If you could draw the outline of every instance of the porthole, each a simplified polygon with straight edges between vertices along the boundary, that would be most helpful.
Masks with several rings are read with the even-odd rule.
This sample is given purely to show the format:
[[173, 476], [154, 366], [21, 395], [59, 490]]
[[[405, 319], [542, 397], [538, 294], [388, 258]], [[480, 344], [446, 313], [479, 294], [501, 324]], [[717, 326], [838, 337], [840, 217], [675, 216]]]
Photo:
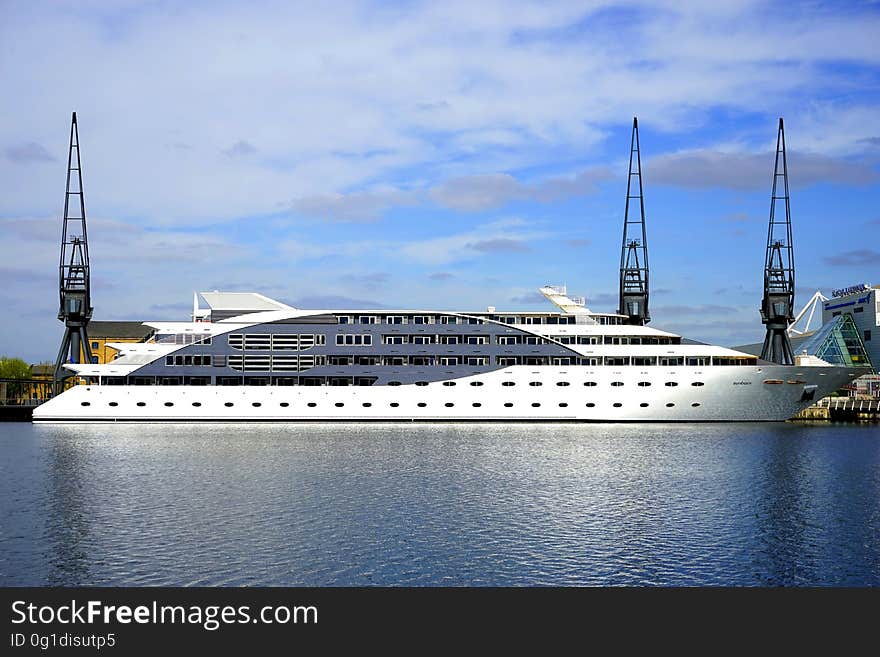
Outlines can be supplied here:
[[647, 403], [640, 403], [640, 407], [645, 408], [649, 406], [649, 404]]
[[636, 384], [640, 387], [647, 387], [651, 386], [651, 382], [645, 381], [641, 381]]
[[455, 386], [456, 384], [456, 382], [452, 381], [444, 381], [443, 384], [445, 386]]
[[595, 403], [589, 402], [587, 404], [586, 402], [586, 407], [591, 408], [595, 407], [596, 405]]
[[289, 403], [287, 402], [281, 402], [279, 405], [279, 406], [284, 408], [289, 407]]
[[254, 407], [261, 407], [261, 403], [259, 402], [253, 402], [252, 405]]
[[118, 404], [117, 402], [109, 402], [109, 404], [107, 404], [111, 407], [115, 407], [119, 405]]
[[139, 407], [143, 407], [147, 405], [146, 404], [145, 402], [137, 402], [137, 404], [135, 404]]
[[678, 386], [678, 383], [676, 382], [670, 381], [665, 383], [665, 386], [669, 387], [673, 387]]
[[318, 405], [314, 402], [311, 402], [307, 403], [307, 405], [308, 407], [313, 408], [317, 406]]
[[471, 403], [473, 407], [478, 408], [482, 406], [482, 404], [478, 402]]
[[622, 407], [622, 403], [615, 403], [614, 402], [613, 407], [618, 408]]
[[414, 384], [417, 386], [421, 386], [420, 387], [429, 385], [427, 381], [418, 381]]
[[504, 407], [511, 408], [509, 407], [513, 407], [513, 403], [507, 402], [508, 403], [504, 403]]
[[593, 387], [597, 386], [597, 383], [593, 381], [586, 381], [588, 382], [584, 382], [584, 386], [589, 387]]
[[624, 383], [620, 381], [615, 381], [611, 383], [612, 388], [613, 387], [619, 387], [624, 385]]
[[556, 385], [561, 387], [565, 387], [570, 385], [570, 383], [565, 381], [559, 381], [561, 382], [557, 382]]
[[417, 405], [417, 406], [422, 408], [427, 406], [427, 404], [423, 402], [419, 402]]
[[87, 407], [90, 406], [90, 402], [84, 401], [85, 402], [81, 402], [81, 406]]
[[559, 403], [559, 407], [564, 408], [568, 407], [568, 403], [562, 402], [563, 403]]
[[697, 382], [692, 382], [691, 386], [698, 387], [704, 386], [704, 384], [703, 382], [695, 381]]
[[168, 407], [172, 407], [174, 405], [173, 402], [166, 402], [165, 401], [164, 406]]
[[335, 403], [335, 407], [342, 408], [340, 407], [344, 407], [344, 403], [340, 402], [336, 402], [338, 403]]
[[539, 403], [535, 402], [530, 405], [533, 407], [539, 407], [542, 405]]
[[484, 385], [482, 381], [474, 381], [469, 383], [472, 386], [482, 386]]
[[363, 407], [368, 408], [372, 406], [373, 405], [369, 402], [364, 402], [362, 405]]
[[533, 381], [529, 383], [530, 386], [535, 387], [542, 386], [542, 382], [534, 381]]
[[200, 407], [202, 404], [199, 402], [193, 402], [192, 405], [194, 407]]
[[446, 408], [447, 407], [454, 407], [454, 403], [448, 402], [444, 404]]
[[227, 402], [223, 405], [227, 407], [232, 407], [234, 404], [231, 402]]
[[402, 385], [400, 381], [389, 381], [387, 385], [392, 386], [398, 386]]
[[690, 405], [693, 407], [697, 407], [701, 406], [701, 404], [697, 402], [695, 402]]
[[399, 407], [399, 403], [395, 402], [389, 403], [390, 407], [395, 408]]
[[509, 381], [504, 381], [503, 383], [502, 381], [502, 386], [508, 387], [515, 386], [515, 382]]
[[670, 402], [671, 403], [666, 403], [666, 407], [670, 408], [675, 406], [675, 404]]

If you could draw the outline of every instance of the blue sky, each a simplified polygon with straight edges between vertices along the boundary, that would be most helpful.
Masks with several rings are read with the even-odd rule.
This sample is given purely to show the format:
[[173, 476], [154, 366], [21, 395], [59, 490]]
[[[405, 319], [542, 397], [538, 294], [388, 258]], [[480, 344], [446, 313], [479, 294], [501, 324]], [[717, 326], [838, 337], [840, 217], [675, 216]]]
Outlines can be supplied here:
[[5, 102], [0, 105], [0, 227], [3, 237], [0, 301], [11, 315], [0, 326], [0, 352], [34, 361], [53, 359], [63, 326], [57, 320], [57, 266], [70, 111], [78, 111], [91, 246], [95, 319], [185, 319], [194, 289], [255, 290], [305, 307], [548, 308], [534, 293], [545, 283], [564, 283], [597, 311], [614, 310], [631, 120], [639, 116], [651, 264], [653, 325], [725, 345], [759, 340], [763, 334], [758, 313], [777, 117], [786, 117], [799, 305], [815, 291], [880, 280], [880, 125], [880, 4], [870, 3], [674, 2], [337, 2], [331, 11], [315, 2], [81, 2], [0, 3], [0, 76]]

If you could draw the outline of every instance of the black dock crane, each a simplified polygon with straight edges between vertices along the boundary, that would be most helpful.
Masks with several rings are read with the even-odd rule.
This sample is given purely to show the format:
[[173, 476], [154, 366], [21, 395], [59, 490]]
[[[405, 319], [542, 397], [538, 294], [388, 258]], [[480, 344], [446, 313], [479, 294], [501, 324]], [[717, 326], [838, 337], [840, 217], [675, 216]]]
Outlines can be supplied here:
[[[794, 265], [788, 177], [783, 118], [779, 117], [777, 143], [764, 272], [764, 285], [761, 309], [762, 323], [767, 327], [761, 355], [762, 359], [784, 365], [794, 365], [793, 351], [787, 330], [794, 317], [795, 270]], [[784, 200], [784, 218], [780, 218], [776, 211], [777, 204]], [[778, 182], [782, 178], [783, 192], [779, 195]]]
[[72, 113], [70, 140], [59, 271], [59, 306], [58, 319], [65, 323], [65, 331], [55, 364], [54, 377], [56, 388], [64, 377], [63, 364], [69, 356], [69, 362], [78, 363], [82, 353], [88, 363], [92, 358], [87, 329], [92, 313], [90, 294], [90, 276], [85, 207], [83, 191], [80, 152], [76, 112]]
[[[648, 307], [649, 291], [649, 275], [644, 202], [643, 193], [637, 116], [633, 121], [623, 233], [623, 239], [620, 266], [619, 297], [618, 313], [627, 316], [627, 323], [634, 325], [645, 325], [651, 320]], [[637, 218], [630, 218], [630, 201], [638, 199], [639, 212]], [[633, 178], [637, 178], [634, 191]]]

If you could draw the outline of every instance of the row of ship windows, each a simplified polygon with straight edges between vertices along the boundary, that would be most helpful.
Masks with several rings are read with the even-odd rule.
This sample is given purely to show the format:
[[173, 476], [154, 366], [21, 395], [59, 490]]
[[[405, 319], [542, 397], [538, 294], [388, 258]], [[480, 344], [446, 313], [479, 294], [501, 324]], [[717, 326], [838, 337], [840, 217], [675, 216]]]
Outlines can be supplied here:
[[[595, 345], [661, 345], [680, 344], [680, 339], [662, 336], [657, 337], [625, 336], [553, 336], [497, 335], [495, 343], [501, 345], [532, 345], [547, 344], [555, 341], [562, 344]], [[229, 334], [227, 340], [230, 347], [239, 350], [304, 350], [326, 344], [326, 336], [321, 334]], [[491, 335], [381, 335], [382, 344], [455, 344], [487, 345], [491, 343]], [[373, 334], [337, 334], [335, 338], [336, 346], [373, 346]]]
[[[338, 324], [355, 324], [370, 325], [377, 324], [400, 325], [410, 324], [419, 325], [439, 324], [444, 325], [476, 325], [483, 324], [485, 320], [475, 317], [463, 317], [443, 315], [349, 315], [338, 316]], [[555, 325], [571, 325], [576, 324], [576, 316], [546, 316], [489, 315], [487, 319], [508, 324], [538, 325], [542, 324]], [[617, 323], [615, 322], [601, 322], [605, 323]]]
[[201, 366], [228, 367], [237, 371], [302, 371], [320, 366], [403, 367], [440, 367], [461, 366], [486, 367], [493, 361], [497, 366], [543, 366], [676, 367], [686, 366], [693, 367], [743, 365], [757, 365], [757, 359], [714, 357], [613, 356], [597, 357], [513, 356], [487, 356], [459, 355], [389, 356], [311, 355], [307, 356], [287, 355], [231, 355], [184, 354], [165, 356], [165, 366]]
[[[428, 406], [427, 402], [419, 402], [415, 405], [420, 408], [424, 408]], [[290, 402], [280, 402], [278, 406], [286, 408], [290, 406]], [[616, 402], [611, 405], [616, 409], [622, 407], [624, 403]], [[560, 402], [557, 407], [564, 408], [569, 407], [569, 404], [565, 402]], [[257, 408], [262, 406], [262, 402], [252, 402], [251, 406]], [[311, 408], [317, 407], [317, 402], [310, 402], [305, 405]], [[482, 407], [482, 403], [478, 402], [474, 402], [470, 406], [477, 408]], [[539, 402], [533, 402], [530, 407], [537, 408], [543, 405]], [[360, 405], [367, 408], [374, 405], [370, 402], [364, 402]], [[390, 402], [389, 407], [396, 408], [401, 405], [396, 402]], [[584, 405], [589, 408], [596, 407], [596, 403], [588, 402]], [[456, 406], [451, 402], [445, 402], [444, 407], [450, 408]], [[173, 407], [175, 402], [164, 402], [164, 407]], [[202, 407], [202, 402], [192, 402], [192, 407]], [[342, 402], [336, 402], [333, 406], [340, 408], [346, 405]], [[507, 402], [502, 405], [507, 408], [513, 407], [515, 403]], [[91, 402], [83, 401], [80, 406], [87, 407], [91, 406]], [[111, 407], [118, 407], [119, 403], [114, 401], [107, 404]], [[147, 406], [146, 402], [137, 402], [135, 406], [142, 407]], [[236, 404], [232, 402], [225, 402], [224, 407], [232, 407]], [[692, 402], [691, 407], [700, 407], [702, 403], [696, 402]], [[649, 407], [648, 403], [642, 402], [638, 407], [645, 408]], [[664, 405], [669, 408], [673, 407], [677, 404], [669, 402]]]

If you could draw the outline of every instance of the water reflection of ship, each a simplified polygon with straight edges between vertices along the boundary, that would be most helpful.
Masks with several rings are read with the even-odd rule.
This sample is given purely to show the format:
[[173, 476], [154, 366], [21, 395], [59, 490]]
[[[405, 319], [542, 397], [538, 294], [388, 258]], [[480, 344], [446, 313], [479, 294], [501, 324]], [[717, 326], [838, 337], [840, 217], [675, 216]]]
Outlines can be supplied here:
[[91, 561], [89, 549], [93, 533], [92, 519], [89, 510], [87, 487], [90, 477], [88, 460], [85, 456], [82, 443], [64, 430], [47, 431], [45, 438], [50, 443], [46, 502], [48, 510], [45, 530], [47, 559], [49, 566], [46, 584], [54, 586], [78, 586], [91, 584]]

